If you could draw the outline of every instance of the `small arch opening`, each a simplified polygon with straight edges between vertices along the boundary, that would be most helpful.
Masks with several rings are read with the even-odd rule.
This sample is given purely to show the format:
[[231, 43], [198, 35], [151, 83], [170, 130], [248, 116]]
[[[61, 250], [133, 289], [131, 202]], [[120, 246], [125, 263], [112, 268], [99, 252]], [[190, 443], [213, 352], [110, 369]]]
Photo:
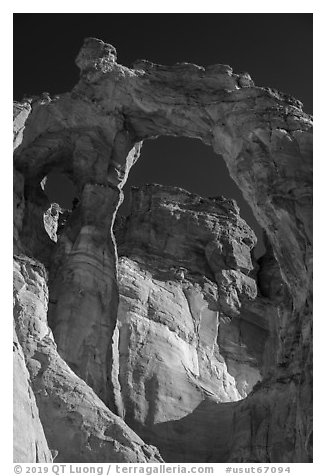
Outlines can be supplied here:
[[51, 204], [49, 208], [43, 213], [43, 219], [45, 231], [53, 242], [57, 242], [59, 230], [63, 228], [66, 221], [72, 209], [73, 209], [78, 205], [77, 190], [72, 181], [64, 173], [53, 171], [43, 178], [40, 185]]
[[211, 147], [206, 145], [198, 139], [163, 136], [156, 139], [144, 141], [139, 159], [130, 172], [128, 180], [124, 188], [125, 199], [119, 210], [118, 215], [128, 215], [130, 211], [130, 187], [146, 184], [156, 183], [184, 188], [188, 191], [204, 197], [211, 197], [219, 195], [235, 199], [240, 209], [241, 216], [254, 231], [257, 237], [257, 244], [254, 250], [256, 260], [266, 252], [263, 237], [263, 230], [254, 216], [252, 211], [235, 182], [231, 179], [226, 165], [223, 159], [217, 156]]
[[51, 203], [57, 203], [63, 209], [69, 210], [73, 209], [75, 203], [77, 198], [77, 191], [76, 187], [70, 179], [66, 175], [62, 173], [57, 171], [53, 171], [48, 174], [41, 182], [45, 193]]

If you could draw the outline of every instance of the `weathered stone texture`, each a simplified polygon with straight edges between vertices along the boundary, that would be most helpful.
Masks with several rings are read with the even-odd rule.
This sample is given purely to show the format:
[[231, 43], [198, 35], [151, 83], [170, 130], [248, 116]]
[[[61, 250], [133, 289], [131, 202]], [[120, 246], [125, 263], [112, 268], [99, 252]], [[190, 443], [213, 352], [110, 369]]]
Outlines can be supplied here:
[[[227, 65], [199, 66], [183, 63], [168, 67], [139, 60], [131, 70], [118, 64], [115, 48], [96, 39], [87, 39], [76, 60], [81, 72], [80, 80], [71, 92], [53, 97], [45, 94], [15, 105], [14, 124], [15, 205], [14, 232], [18, 271], [18, 304], [26, 310], [18, 312], [16, 330], [23, 350], [46, 438], [52, 450], [61, 429], [67, 439], [79, 434], [71, 455], [62, 447], [57, 458], [88, 461], [145, 461], [157, 458], [127, 426], [112, 411], [120, 415], [149, 441], [157, 441], [167, 460], [225, 461], [300, 462], [311, 461], [311, 409], [312, 167], [312, 121], [298, 100], [268, 88], [257, 87], [247, 73], [238, 75]], [[223, 157], [230, 172], [266, 233], [267, 254], [254, 264], [250, 253], [256, 238], [242, 219], [233, 200], [201, 199], [183, 191], [152, 186], [134, 193], [134, 208], [130, 218], [116, 233], [119, 244], [119, 263], [112, 228], [129, 170], [139, 157], [142, 140], [163, 135], [185, 136], [201, 139]], [[79, 202], [56, 231], [57, 243], [44, 229], [44, 213], [51, 207], [41, 184], [52, 169], [66, 174], [74, 184]], [[49, 306], [46, 282], [35, 263], [41, 262], [49, 276]], [[194, 426], [198, 427], [196, 445], [189, 443]], [[106, 441], [102, 428], [115, 428]], [[45, 321], [47, 316], [55, 341]]]
[[[157, 462], [161, 460], [156, 449], [147, 445], [117, 416], [110, 411], [85, 382], [74, 374], [57, 352], [52, 333], [47, 324], [47, 296], [46, 271], [40, 263], [29, 258], [16, 256], [14, 264], [14, 294], [15, 300], [14, 315], [18, 338], [24, 352], [32, 386], [25, 398], [29, 395], [33, 404], [34, 394], [48, 444], [56, 456], [56, 462], [108, 462], [112, 461], [123, 462]], [[28, 454], [23, 455], [24, 447], [29, 440], [33, 441], [35, 430], [27, 434], [27, 429], [15, 441], [15, 461], [20, 462], [34, 462], [49, 461], [50, 459], [42, 445], [47, 444], [40, 439], [41, 433], [35, 443], [36, 456], [30, 449]], [[22, 390], [15, 397], [18, 406], [22, 397]], [[17, 384], [23, 385], [24, 380], [18, 382], [19, 374], [15, 373]], [[36, 405], [33, 412], [37, 415]]]
[[[115, 396], [119, 413], [144, 438], [159, 446], [164, 456], [175, 461], [188, 457], [189, 438], [183, 441], [178, 434], [166, 434], [166, 427], [196, 411], [205, 400], [217, 403], [236, 401], [246, 397], [258, 381], [262, 380], [263, 361], [269, 330], [268, 318], [276, 317], [276, 309], [265, 298], [257, 298], [256, 282], [252, 276], [251, 250], [256, 242], [255, 234], [241, 218], [235, 202], [221, 197], [206, 199], [177, 188], [151, 185], [132, 189], [131, 215], [117, 226], [117, 242], [120, 255], [118, 273], [120, 299], [114, 345], [114, 376]], [[203, 448], [192, 448], [192, 458], [203, 461]], [[264, 308], [264, 315], [249, 306], [252, 301]], [[197, 422], [197, 428], [208, 423], [204, 418]], [[174, 447], [174, 455], [170, 454], [169, 447]]]
[[33, 462], [41, 463], [52, 462], [52, 457], [47, 443], [39, 416], [39, 412], [31, 385], [29, 373], [26, 367], [24, 355], [14, 328], [13, 350], [14, 352], [14, 361], [13, 370], [14, 374], [13, 383], [14, 409], [13, 434], [14, 440], [14, 462], [26, 463]]

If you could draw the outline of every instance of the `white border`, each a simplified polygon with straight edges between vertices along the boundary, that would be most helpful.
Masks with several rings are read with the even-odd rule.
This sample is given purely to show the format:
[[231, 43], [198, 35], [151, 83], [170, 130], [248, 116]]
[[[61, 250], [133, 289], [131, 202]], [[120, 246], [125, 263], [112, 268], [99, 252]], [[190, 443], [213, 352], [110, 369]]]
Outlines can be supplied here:
[[[324, 397], [326, 393], [324, 386], [324, 377], [326, 361], [323, 351], [326, 337], [324, 304], [323, 300], [324, 290], [325, 243], [324, 223], [326, 223], [325, 210], [326, 205], [325, 192], [325, 149], [323, 138], [325, 134], [325, 111], [324, 98], [326, 94], [324, 69], [326, 40], [324, 32], [326, 28], [325, 15], [325, 1], [287, 1], [273, 0], [273, 2], [243, 1], [192, 1], [168, 0], [160, 3], [139, 0], [118, 2], [94, 1], [90, 2], [59, 0], [53, 3], [42, 1], [3, 1], [0, 8], [1, 62], [1, 90], [2, 94], [1, 111], [1, 202], [1, 268], [0, 272], [1, 306], [1, 332], [5, 336], [0, 347], [2, 367], [1, 377], [2, 383], [1, 401], [2, 417], [1, 445], [2, 461], [0, 461], [0, 470], [2, 474], [12, 474], [12, 407], [12, 373], [11, 356], [8, 357], [8, 348], [11, 352], [12, 312], [11, 292], [12, 286], [11, 282], [12, 264], [11, 258], [12, 242], [12, 180], [11, 161], [12, 151], [12, 128], [11, 124], [12, 110], [12, 76], [12, 13], [19, 13], [242, 13], [314, 13], [314, 114], [317, 118], [314, 145], [315, 152], [314, 175], [314, 207], [315, 235], [315, 265], [314, 346], [314, 424], [315, 428], [314, 447], [314, 463], [307, 465], [294, 465], [291, 474], [314, 474], [319, 475], [324, 473], [323, 462], [325, 451], [324, 447], [325, 409]], [[239, 465], [230, 464], [234, 467]]]

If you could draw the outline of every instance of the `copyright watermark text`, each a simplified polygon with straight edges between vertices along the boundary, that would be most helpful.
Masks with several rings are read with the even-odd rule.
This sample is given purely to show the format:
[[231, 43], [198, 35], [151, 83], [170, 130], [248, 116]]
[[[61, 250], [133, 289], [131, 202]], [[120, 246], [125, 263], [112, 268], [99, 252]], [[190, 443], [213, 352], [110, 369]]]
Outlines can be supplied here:
[[50, 464], [46, 466], [36, 465], [22, 465], [16, 464], [14, 467], [14, 473], [17, 474], [27, 475], [38, 474], [53, 474], [57, 476], [66, 475], [85, 474], [106, 475], [143, 474], [147, 476], [158, 474], [214, 474], [214, 466], [169, 465], [161, 464], [158, 465], [144, 464], [133, 465], [135, 464], [116, 464], [96, 465]]

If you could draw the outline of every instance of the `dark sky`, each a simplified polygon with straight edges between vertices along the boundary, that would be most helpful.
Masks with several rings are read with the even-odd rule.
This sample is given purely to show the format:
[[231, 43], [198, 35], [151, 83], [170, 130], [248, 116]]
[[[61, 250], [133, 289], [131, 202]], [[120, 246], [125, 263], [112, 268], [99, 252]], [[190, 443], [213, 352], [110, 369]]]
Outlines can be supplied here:
[[[185, 61], [205, 66], [216, 63], [229, 64], [235, 72], [248, 71], [257, 86], [269, 86], [290, 94], [303, 101], [305, 112], [312, 113], [312, 14], [134, 14], [52, 14], [14, 14], [14, 99], [20, 100], [24, 94], [37, 94], [46, 91], [52, 94], [69, 91], [78, 80], [78, 69], [73, 62], [86, 36], [94, 36], [114, 45], [118, 53], [118, 62], [127, 66], [137, 59], [146, 59], [157, 63], [168, 64]], [[230, 180], [224, 163], [215, 156], [210, 148], [195, 140], [164, 137], [144, 143], [142, 155], [130, 175], [128, 186], [153, 182], [180, 186], [201, 195], [210, 196], [222, 194], [236, 199], [244, 217], [260, 237], [261, 232], [235, 184]], [[64, 190], [64, 194], [56, 198], [64, 206], [69, 206], [69, 189], [55, 179], [49, 182], [48, 193], [56, 194], [58, 190]], [[263, 248], [257, 250], [259, 255]]]

